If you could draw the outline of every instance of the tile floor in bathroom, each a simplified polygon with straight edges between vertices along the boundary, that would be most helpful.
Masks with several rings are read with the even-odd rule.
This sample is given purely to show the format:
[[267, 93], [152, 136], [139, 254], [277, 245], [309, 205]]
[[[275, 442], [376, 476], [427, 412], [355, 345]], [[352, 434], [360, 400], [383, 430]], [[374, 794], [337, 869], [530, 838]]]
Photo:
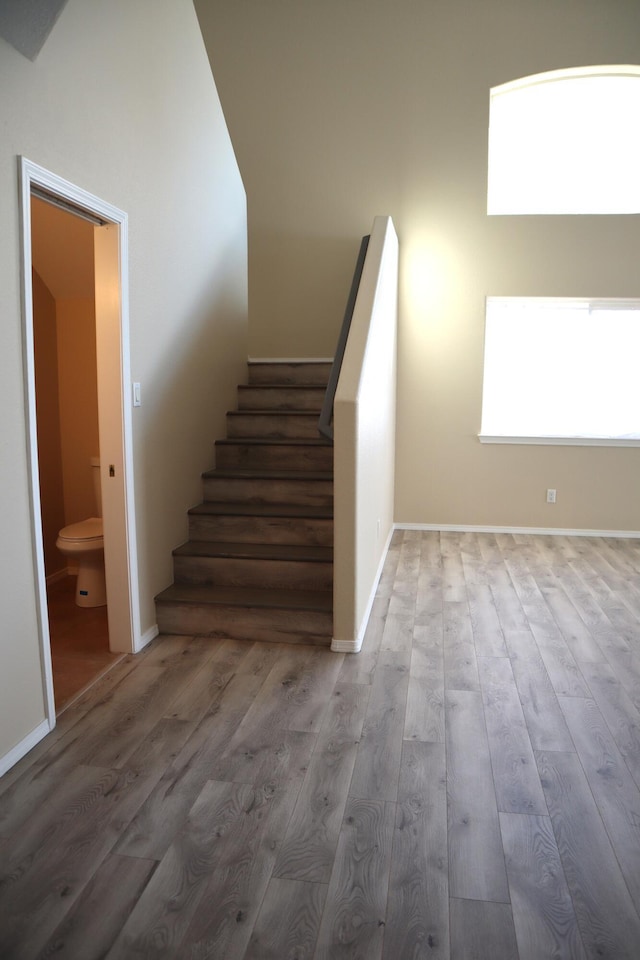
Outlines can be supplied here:
[[47, 588], [56, 711], [60, 712], [78, 693], [92, 683], [123, 655], [110, 652], [107, 619], [107, 607], [82, 608], [77, 606], [74, 599], [76, 578], [68, 575]]

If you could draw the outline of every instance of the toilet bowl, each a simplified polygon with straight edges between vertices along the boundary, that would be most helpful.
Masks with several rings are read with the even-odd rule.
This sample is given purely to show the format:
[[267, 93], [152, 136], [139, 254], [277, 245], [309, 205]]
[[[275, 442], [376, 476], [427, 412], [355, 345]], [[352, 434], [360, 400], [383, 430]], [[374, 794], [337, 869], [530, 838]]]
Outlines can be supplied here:
[[[107, 604], [104, 562], [103, 522], [101, 517], [93, 517], [67, 526], [60, 530], [56, 544], [57, 548], [67, 559], [67, 564], [78, 569], [75, 596], [75, 603], [81, 607], [97, 607]], [[91, 463], [95, 494], [99, 514], [101, 507], [99, 459], [92, 458]]]

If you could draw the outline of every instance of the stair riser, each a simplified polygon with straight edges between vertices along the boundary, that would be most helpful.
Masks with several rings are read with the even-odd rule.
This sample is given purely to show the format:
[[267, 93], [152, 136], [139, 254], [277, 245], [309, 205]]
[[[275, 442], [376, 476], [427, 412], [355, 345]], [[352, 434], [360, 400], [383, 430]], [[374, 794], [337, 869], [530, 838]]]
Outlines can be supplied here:
[[231, 444], [216, 444], [216, 466], [222, 469], [263, 469], [305, 471], [331, 471], [333, 467], [333, 448], [329, 446], [318, 446], [258, 445], [245, 445], [239, 442]]
[[246, 502], [259, 504], [276, 503], [288, 503], [299, 506], [331, 506], [333, 502], [333, 481], [293, 481], [269, 479], [217, 478], [204, 478], [203, 483], [205, 500], [221, 502]]
[[268, 363], [260, 364], [250, 363], [248, 369], [248, 379], [250, 384], [316, 384], [326, 386], [329, 378], [331, 367], [331, 363]]
[[301, 388], [295, 389], [252, 386], [238, 388], [238, 410], [254, 410], [261, 409], [272, 410], [279, 409], [286, 410], [321, 411], [325, 393], [325, 389], [318, 387]]
[[248, 414], [228, 414], [227, 419], [227, 438], [294, 438], [317, 439], [319, 435], [318, 426], [318, 415], [314, 413], [306, 415], [269, 414], [258, 416]]
[[239, 639], [254, 641], [320, 645], [327, 646], [331, 642], [333, 626], [332, 614], [312, 611], [283, 610], [255, 607], [240, 607], [191, 603], [157, 602], [157, 620], [160, 633]]
[[208, 584], [221, 586], [267, 588], [280, 588], [284, 585], [291, 589], [331, 591], [332, 585], [333, 563], [317, 562], [248, 559], [242, 558], [196, 557], [176, 556], [174, 560], [174, 573], [175, 583]]
[[192, 515], [189, 518], [189, 539], [195, 540], [250, 543], [260, 543], [333, 546], [333, 523], [332, 519], [294, 518], [276, 518]]

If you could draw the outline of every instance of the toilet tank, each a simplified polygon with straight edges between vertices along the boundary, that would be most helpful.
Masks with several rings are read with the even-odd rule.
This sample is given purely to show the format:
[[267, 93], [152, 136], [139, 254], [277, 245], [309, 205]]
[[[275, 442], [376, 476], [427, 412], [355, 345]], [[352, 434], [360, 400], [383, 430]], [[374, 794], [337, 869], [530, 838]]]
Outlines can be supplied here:
[[100, 464], [100, 459], [97, 457], [92, 457], [90, 461], [91, 465], [93, 484], [94, 488], [95, 502], [97, 510], [96, 517], [102, 517], [102, 504], [101, 487]]

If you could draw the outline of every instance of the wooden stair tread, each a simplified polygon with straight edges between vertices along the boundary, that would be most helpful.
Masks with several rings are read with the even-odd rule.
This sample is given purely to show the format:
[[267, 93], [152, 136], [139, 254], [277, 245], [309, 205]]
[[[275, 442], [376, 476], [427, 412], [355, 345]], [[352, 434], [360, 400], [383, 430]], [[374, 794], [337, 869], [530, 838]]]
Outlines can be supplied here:
[[333, 471], [274, 470], [266, 468], [258, 468], [252, 469], [228, 467], [226, 468], [213, 468], [201, 474], [204, 479], [255, 479], [276, 480], [333, 481]]
[[191, 516], [201, 515], [222, 516], [234, 515], [241, 516], [279, 517], [290, 518], [333, 519], [333, 508], [329, 506], [309, 506], [303, 505], [244, 502], [205, 501], [200, 504], [191, 508], [188, 512]]
[[319, 383], [305, 383], [289, 381], [270, 381], [268, 382], [262, 382], [243, 384], [238, 385], [238, 390], [280, 390], [284, 389], [298, 391], [296, 390], [304, 391], [313, 390], [322, 391], [326, 391], [327, 384]]
[[257, 588], [219, 587], [207, 585], [178, 584], [174, 583], [155, 598], [157, 603], [207, 604], [214, 606], [260, 607], [277, 609], [306, 610], [327, 613], [332, 612], [333, 598], [331, 591], [286, 590], [262, 589]]
[[290, 446], [297, 447], [301, 446], [322, 447], [330, 447], [333, 445], [331, 441], [322, 437], [315, 438], [281, 437], [242, 437], [238, 438], [225, 438], [216, 440], [216, 446], [224, 445], [259, 446], [257, 445], [276, 446]]
[[311, 562], [332, 562], [333, 556], [333, 551], [331, 547], [318, 546], [314, 545], [300, 545], [207, 541], [188, 541], [173, 551], [173, 556], [188, 557], [203, 557], [240, 559], [289, 560]]
[[313, 411], [301, 409], [284, 409], [276, 407], [272, 408], [244, 408], [241, 410], [236, 409], [227, 411], [227, 416], [232, 417], [271, 417], [275, 416], [284, 417], [302, 417], [318, 419], [317, 413]]
[[330, 645], [333, 631], [333, 444], [318, 433], [317, 424], [325, 393], [330, 364], [271, 363], [249, 366], [249, 383], [238, 385], [237, 408], [227, 413], [226, 437], [215, 441], [216, 466], [201, 474], [205, 500], [189, 510], [189, 540], [173, 551], [174, 583], [156, 597], [158, 626], [161, 632], [293, 644]]

